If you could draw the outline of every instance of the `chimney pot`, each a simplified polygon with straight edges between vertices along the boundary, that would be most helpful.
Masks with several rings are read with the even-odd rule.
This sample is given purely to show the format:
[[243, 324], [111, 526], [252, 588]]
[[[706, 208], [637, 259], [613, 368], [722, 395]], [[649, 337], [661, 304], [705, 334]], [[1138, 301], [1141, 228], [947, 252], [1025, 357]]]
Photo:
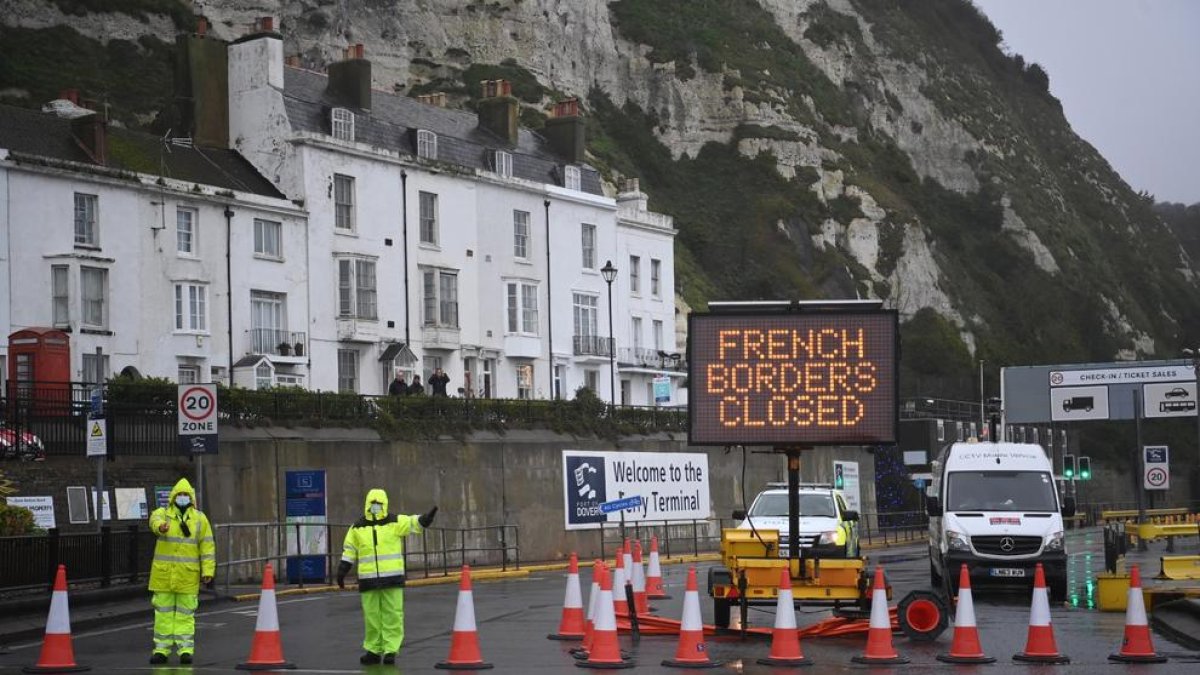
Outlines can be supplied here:
[[361, 42], [354, 45], [354, 58], [359, 59], [364, 59], [364, 46]]
[[205, 17], [202, 16], [197, 18], [196, 34], [200, 37], [204, 37], [207, 31], [208, 25], [207, 21]]
[[274, 22], [272, 16], [260, 17], [260, 30], [263, 32], [274, 32]]

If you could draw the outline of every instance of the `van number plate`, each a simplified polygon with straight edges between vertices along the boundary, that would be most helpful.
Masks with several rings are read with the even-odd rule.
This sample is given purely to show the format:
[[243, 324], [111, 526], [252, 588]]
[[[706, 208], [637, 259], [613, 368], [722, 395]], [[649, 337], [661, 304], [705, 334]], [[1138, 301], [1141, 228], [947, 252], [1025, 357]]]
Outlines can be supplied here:
[[991, 576], [996, 577], [1018, 578], [1027, 576], [1025, 575], [1026, 570], [1019, 568], [993, 568], [990, 570]]

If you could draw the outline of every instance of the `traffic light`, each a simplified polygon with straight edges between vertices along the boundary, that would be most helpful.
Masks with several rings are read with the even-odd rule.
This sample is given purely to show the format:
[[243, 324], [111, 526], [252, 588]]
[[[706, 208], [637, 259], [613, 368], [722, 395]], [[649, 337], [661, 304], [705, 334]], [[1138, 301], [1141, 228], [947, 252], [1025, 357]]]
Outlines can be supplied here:
[[1076, 457], [1072, 454], [1065, 454], [1063, 461], [1063, 474], [1066, 479], [1074, 479], [1076, 474]]
[[1078, 468], [1079, 478], [1082, 480], [1090, 480], [1091, 476], [1090, 458], [1086, 456], [1080, 456], [1078, 459]]

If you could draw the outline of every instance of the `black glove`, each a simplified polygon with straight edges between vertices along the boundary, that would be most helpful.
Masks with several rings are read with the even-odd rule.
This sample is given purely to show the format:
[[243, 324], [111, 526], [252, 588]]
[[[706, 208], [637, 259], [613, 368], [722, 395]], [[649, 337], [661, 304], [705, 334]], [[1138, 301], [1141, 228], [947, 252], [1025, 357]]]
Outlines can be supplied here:
[[336, 578], [337, 586], [341, 589], [345, 589], [345, 578], [351, 567], [351, 563], [344, 561], [340, 561]]
[[432, 509], [418, 518], [418, 521], [422, 528], [426, 528], [431, 525], [439, 508], [435, 505]]

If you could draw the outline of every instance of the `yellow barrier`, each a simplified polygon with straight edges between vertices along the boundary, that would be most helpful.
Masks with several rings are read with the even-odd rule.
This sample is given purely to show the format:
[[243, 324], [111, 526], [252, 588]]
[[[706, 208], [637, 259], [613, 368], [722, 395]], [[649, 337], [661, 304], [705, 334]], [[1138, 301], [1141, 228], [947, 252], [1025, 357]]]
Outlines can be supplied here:
[[1165, 537], [1178, 536], [1190, 536], [1200, 534], [1200, 526], [1194, 523], [1190, 524], [1173, 524], [1175, 525], [1146, 523], [1138, 526], [1136, 532], [1139, 538], [1149, 541]]
[[1193, 580], [1200, 579], [1200, 555], [1189, 555], [1185, 556], [1166, 556], [1160, 557], [1160, 572], [1157, 578], [1161, 579], [1182, 580]]
[[[1135, 519], [1139, 516], [1139, 511], [1135, 509], [1126, 509], [1124, 510], [1107, 510], [1101, 511], [1101, 518], [1106, 521], [1113, 520], [1126, 520]], [[1185, 507], [1183, 508], [1146, 509], [1144, 513], [1148, 516], [1154, 517], [1159, 516], [1189, 516], [1189, 509]]]

